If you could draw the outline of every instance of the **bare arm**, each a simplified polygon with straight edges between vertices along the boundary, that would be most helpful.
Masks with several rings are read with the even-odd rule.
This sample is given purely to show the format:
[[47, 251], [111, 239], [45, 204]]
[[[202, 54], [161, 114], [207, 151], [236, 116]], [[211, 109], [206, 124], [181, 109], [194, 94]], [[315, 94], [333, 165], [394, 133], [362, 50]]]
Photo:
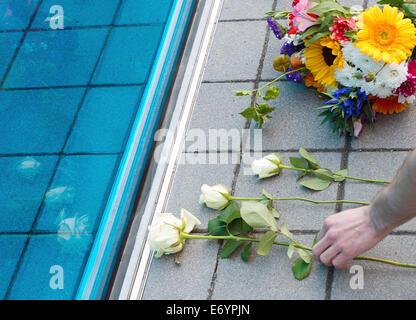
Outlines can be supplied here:
[[374, 199], [371, 205], [341, 212], [327, 218], [321, 231], [318, 238], [318, 243], [314, 246], [313, 251], [314, 255], [322, 262], [329, 266], [334, 266], [338, 268], [344, 268], [350, 260], [375, 246], [379, 242], [385, 238], [393, 229], [412, 219], [416, 216], [416, 149], [408, 155], [408, 156], [391, 184], [381, 191]]

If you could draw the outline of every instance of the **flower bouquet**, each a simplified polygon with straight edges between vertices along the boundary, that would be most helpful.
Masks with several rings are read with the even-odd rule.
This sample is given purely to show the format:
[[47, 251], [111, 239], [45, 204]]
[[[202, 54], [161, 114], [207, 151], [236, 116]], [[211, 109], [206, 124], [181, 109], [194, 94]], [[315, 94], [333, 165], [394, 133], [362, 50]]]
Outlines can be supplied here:
[[[299, 84], [303, 83], [329, 99], [322, 108], [323, 123], [332, 122], [334, 132], [338, 131], [341, 135], [345, 133], [358, 137], [365, 123], [374, 126], [376, 112], [386, 114], [400, 113], [416, 100], [416, 63], [414, 49], [416, 45], [416, 29], [414, 24], [416, 17], [416, 2], [401, 0], [382, 0], [375, 6], [365, 10], [360, 6], [345, 7], [332, 0], [293, 0], [292, 11], [267, 11], [267, 21], [275, 36], [284, 41], [280, 54], [274, 61], [274, 69], [284, 73], [276, 79], [257, 89], [249, 91], [236, 91], [237, 96], [254, 95], [253, 105], [241, 113], [244, 117], [255, 120], [261, 128], [265, 122], [271, 118], [270, 113], [276, 109], [269, 106], [268, 101], [279, 97], [279, 88], [273, 85], [284, 77]], [[278, 22], [287, 17], [290, 26], [284, 27]]]

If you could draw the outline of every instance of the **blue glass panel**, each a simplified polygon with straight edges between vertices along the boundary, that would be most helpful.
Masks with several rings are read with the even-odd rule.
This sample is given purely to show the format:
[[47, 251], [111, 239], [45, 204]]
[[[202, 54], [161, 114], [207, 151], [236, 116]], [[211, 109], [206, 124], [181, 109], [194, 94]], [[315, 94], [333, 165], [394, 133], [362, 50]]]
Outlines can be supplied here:
[[87, 95], [86, 100], [70, 137], [65, 151], [69, 153], [83, 152], [94, 153], [121, 153], [127, 138], [143, 91], [143, 87], [111, 87], [109, 88], [92, 88]]
[[55, 299], [72, 299], [75, 293], [82, 273], [83, 267], [92, 243], [92, 235], [86, 234], [67, 234], [37, 235], [33, 235], [30, 239], [15, 281], [10, 294], [9, 299], [26, 299], [31, 300], [46, 299], [50, 300]]
[[123, 84], [144, 83], [146, 81], [155, 57], [163, 30], [163, 26], [151, 26], [147, 27], [126, 27], [113, 29], [108, 43], [93, 79], [93, 84]]
[[29, 156], [25, 157], [12, 157], [0, 158], [0, 232], [29, 232], [32, 226], [52, 175], [57, 160], [56, 156], [33, 157]]
[[36, 32], [30, 32], [27, 36], [11, 69], [5, 83], [5, 88], [16, 87], [46, 87], [76, 85], [86, 85], [90, 77], [96, 63], [105, 38], [107, 34], [107, 30], [102, 28], [97, 29], [67, 30]]
[[[166, 22], [173, 0], [160, 0], [156, 1], [142, 0], [125, 0], [122, 5], [120, 11], [116, 24], [143, 24], [158, 23], [162, 23]], [[136, 13], [140, 12], [140, 14]]]
[[86, 226], [81, 232], [90, 232], [94, 230], [98, 227], [99, 219], [104, 208], [110, 187], [110, 182], [113, 177], [116, 163], [118, 159], [118, 155], [84, 155], [80, 156], [64, 156], [58, 167], [56, 175], [50, 188], [46, 196], [45, 205], [35, 226], [36, 231], [58, 232], [62, 226], [62, 221], [69, 218], [75, 218]]
[[54, 10], [50, 13], [52, 7], [57, 5], [62, 6], [64, 18], [63, 17], [64, 24], [64, 28], [78, 26], [110, 25], [118, 5], [118, 1], [112, 0], [62, 0], [58, 1], [54, 0], [45, 0], [42, 4], [32, 26], [32, 29], [41, 28], [50, 28], [50, 17], [56, 16], [58, 12]]
[[85, 89], [77, 88], [73, 89], [37, 90], [0, 91], [0, 137], [4, 138], [4, 143], [0, 143], [0, 154], [7, 154], [54, 153], [60, 152], [73, 122], [80, 102]]

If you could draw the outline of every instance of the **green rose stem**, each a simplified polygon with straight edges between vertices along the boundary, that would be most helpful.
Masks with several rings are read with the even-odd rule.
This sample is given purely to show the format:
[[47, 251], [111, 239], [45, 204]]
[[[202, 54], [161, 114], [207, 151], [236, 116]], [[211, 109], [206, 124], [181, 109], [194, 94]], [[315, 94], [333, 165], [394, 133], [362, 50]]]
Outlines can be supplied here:
[[[299, 197], [295, 197], [291, 198], [274, 198], [269, 200], [278, 201], [301, 201], [310, 202], [316, 204], [325, 204], [342, 203], [357, 204], [364, 205], [368, 205], [371, 203], [367, 202], [357, 201], [343, 200], [325, 201], [321, 201], [315, 200]], [[255, 198], [235, 197], [231, 196], [230, 195], [229, 200], [233, 200], [252, 201], [260, 201], [266, 199], [264, 198]]]
[[[260, 242], [262, 239], [251, 238], [247, 238], [230, 235], [231, 236], [206, 236], [194, 235], [181, 232], [181, 238], [186, 239], [214, 240], [234, 240], [241, 241]], [[406, 268], [416, 268], [416, 264], [402, 263], [397, 261], [379, 258], [374, 257], [362, 256], [358, 256], [352, 260], [370, 261], [382, 263], [396, 266]], [[303, 249], [311, 252], [313, 248], [302, 245], [298, 243], [291, 243], [295, 248]], [[276, 241], [272, 244], [289, 247], [291, 244], [284, 242], [278, 242]]]
[[302, 67], [295, 70], [292, 70], [283, 74], [270, 82], [261, 87], [257, 89], [251, 90], [252, 93], [256, 92], [256, 95], [254, 101], [254, 106], [256, 106], [259, 95], [260, 92], [269, 86], [276, 82], [277, 82], [287, 75], [292, 73], [300, 71], [306, 69], [305, 67]]
[[[340, 175], [342, 174], [333, 173], [336, 175], [346, 179], [362, 181], [377, 183], [384, 184], [388, 184], [392, 182], [390, 181], [383, 180], [379, 180], [360, 178], [355, 177]], [[293, 170], [306, 172], [309, 173], [314, 173], [314, 170], [310, 169], [306, 169], [293, 167], [283, 165], [279, 165], [280, 168], [283, 169]]]

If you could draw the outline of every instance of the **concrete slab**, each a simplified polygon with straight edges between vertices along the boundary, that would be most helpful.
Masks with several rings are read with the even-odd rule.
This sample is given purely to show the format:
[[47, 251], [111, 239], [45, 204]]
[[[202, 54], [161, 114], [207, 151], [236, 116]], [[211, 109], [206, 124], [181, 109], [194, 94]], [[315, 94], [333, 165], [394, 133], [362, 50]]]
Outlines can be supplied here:
[[[348, 162], [349, 174], [350, 176], [366, 178], [370, 178], [384, 180], [392, 180], [394, 177], [397, 171], [401, 166], [408, 152], [398, 152], [392, 151], [390, 152], [354, 152], [350, 153]], [[349, 180], [345, 184], [344, 198], [349, 200], [370, 201], [375, 197], [377, 193], [383, 189], [386, 185], [382, 184], [369, 183]], [[416, 231], [416, 219], [415, 221], [411, 221], [397, 229], [401, 231]], [[346, 204], [342, 208], [346, 210], [357, 206]]]
[[[280, 90], [280, 95], [277, 100], [271, 101], [270, 105], [277, 108], [272, 114], [273, 118], [264, 125], [263, 134], [263, 146], [264, 150], [298, 150], [301, 145], [307, 149], [335, 149], [344, 147], [345, 140], [336, 133], [332, 133], [332, 127], [327, 123], [321, 126], [322, 118], [317, 117], [321, 111], [316, 108], [325, 105], [326, 99], [319, 98], [317, 94], [312, 90], [307, 89], [303, 84], [297, 84], [293, 82], [285, 81], [276, 83]], [[254, 128], [254, 122], [251, 127]]]
[[[174, 214], [179, 217], [181, 208], [184, 208], [192, 213], [200, 219], [202, 223], [200, 228], [207, 228], [209, 220], [215, 218], [216, 212], [199, 203], [200, 193], [200, 189], [203, 184], [207, 184], [211, 186], [218, 184], [223, 184], [231, 189], [236, 164], [232, 164], [228, 154], [211, 155], [211, 157], [207, 154], [182, 154], [181, 163], [176, 170], [175, 176], [168, 201], [166, 211]], [[225, 161], [221, 164], [220, 160]], [[201, 161], [198, 163], [193, 161]], [[225, 164], [226, 160], [229, 163]]]
[[[292, 274], [292, 265], [294, 258], [290, 261], [286, 254], [287, 248], [275, 246], [267, 257], [257, 256], [253, 248], [248, 262], [242, 261], [240, 257], [239, 252], [235, 252], [229, 259], [220, 259], [218, 265], [217, 273], [213, 293], [213, 300], [239, 299], [240, 300], [269, 300], [312, 299], [316, 300], [325, 298], [325, 286], [327, 273], [327, 269], [324, 265], [314, 263], [311, 275], [306, 279], [302, 281], [296, 280]], [[313, 241], [313, 236], [296, 236], [295, 239], [305, 245], [311, 245]]]
[[[235, 195], [239, 197], [262, 197], [262, 189], [264, 188], [275, 197], [283, 198], [292, 197], [302, 197], [317, 200], [336, 200], [337, 196], [338, 183], [334, 183], [327, 190], [320, 192], [311, 191], [296, 183], [296, 179], [299, 174], [295, 171], [283, 170], [279, 176], [275, 176], [267, 179], [259, 180], [255, 175], [250, 175], [249, 161], [241, 167], [236, 186]], [[318, 231], [321, 229], [324, 219], [335, 212], [335, 204], [328, 204], [318, 205], [311, 203], [299, 201], [275, 201], [274, 204], [276, 209], [280, 212], [281, 216], [280, 223], [284, 222], [288, 224], [289, 228], [295, 230], [314, 230]], [[323, 167], [327, 167], [336, 171], [340, 169], [342, 153], [313, 153], [317, 158]], [[289, 157], [299, 157], [298, 153], [279, 153], [283, 161], [286, 165], [290, 165]]]
[[[359, 261], [352, 261], [346, 269], [335, 271], [331, 295], [331, 299], [338, 300], [372, 300], [376, 299], [387, 300], [406, 300], [415, 298], [415, 269], [402, 268], [375, 262]], [[411, 263], [416, 263], [416, 254], [414, 250], [414, 245], [416, 241], [416, 236], [401, 236], [391, 235], [364, 255], [388, 259], [391, 259], [402, 262]], [[357, 271], [350, 273], [351, 266], [361, 266], [363, 273], [363, 289], [352, 289], [350, 285], [351, 278], [357, 275]]]
[[240, 80], [256, 80], [257, 71], [260, 60], [265, 37], [268, 26], [264, 21], [246, 21], [244, 22], [222, 22], [218, 24], [215, 37], [207, 63], [203, 80], [213, 82], [217, 81]]
[[211, 283], [211, 279], [215, 269], [218, 246], [218, 241], [194, 240], [186, 240], [184, 251], [180, 254], [179, 259], [181, 262], [180, 266], [174, 263], [174, 255], [159, 258], [153, 258], [148, 276], [146, 285], [143, 296], [144, 300], [162, 299], [163, 300], [203, 300], [207, 298]]

